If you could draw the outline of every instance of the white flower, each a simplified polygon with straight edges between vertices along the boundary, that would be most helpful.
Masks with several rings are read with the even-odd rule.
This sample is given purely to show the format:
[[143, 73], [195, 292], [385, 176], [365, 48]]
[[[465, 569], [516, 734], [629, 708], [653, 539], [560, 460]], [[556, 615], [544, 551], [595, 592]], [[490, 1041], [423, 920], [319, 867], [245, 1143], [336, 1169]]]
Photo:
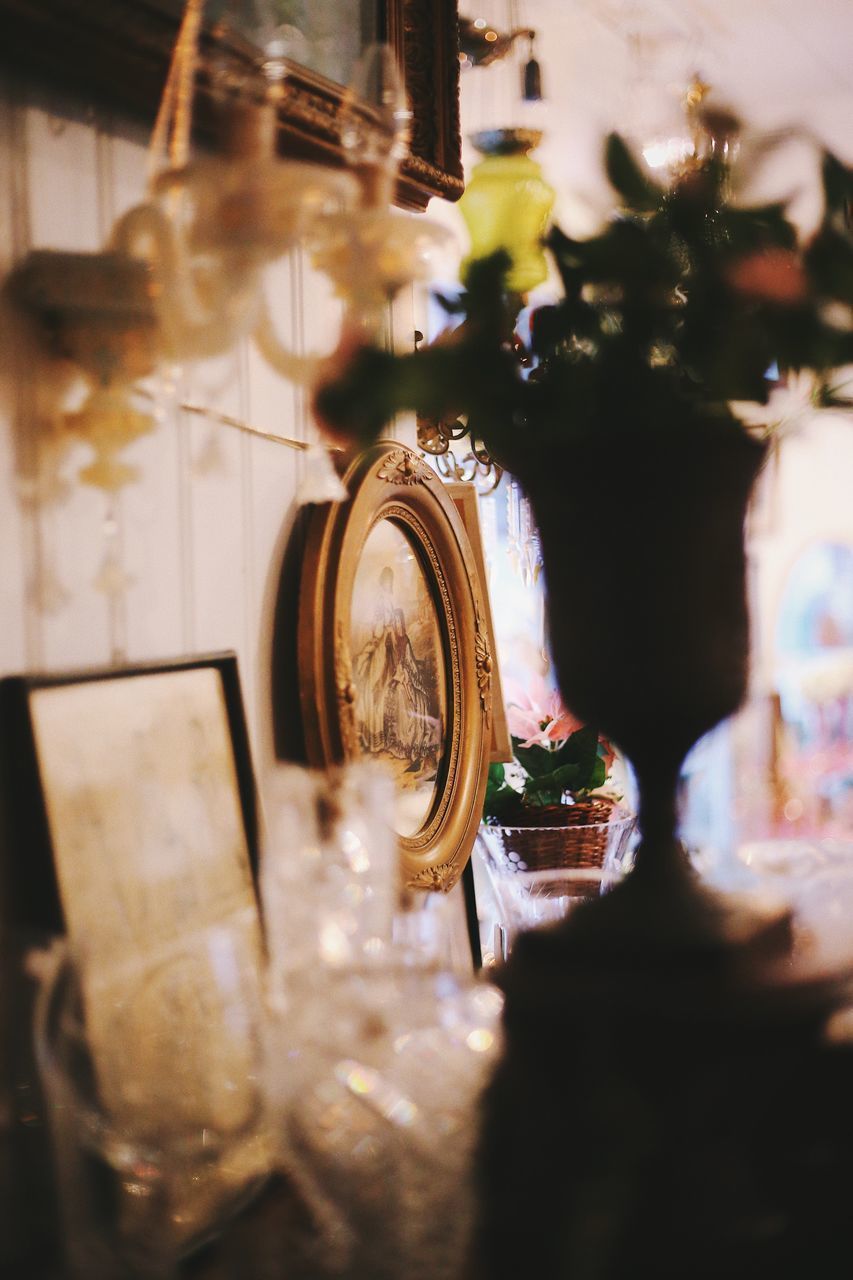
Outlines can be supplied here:
[[772, 389], [766, 405], [751, 401], [729, 401], [729, 409], [747, 429], [762, 431], [780, 438], [793, 433], [805, 424], [817, 409], [813, 397], [814, 385], [813, 376], [807, 372], [792, 373]]
[[319, 504], [346, 501], [348, 494], [332, 463], [328, 448], [317, 444], [309, 446], [305, 453], [305, 469], [296, 494], [296, 503], [301, 506], [312, 503]]

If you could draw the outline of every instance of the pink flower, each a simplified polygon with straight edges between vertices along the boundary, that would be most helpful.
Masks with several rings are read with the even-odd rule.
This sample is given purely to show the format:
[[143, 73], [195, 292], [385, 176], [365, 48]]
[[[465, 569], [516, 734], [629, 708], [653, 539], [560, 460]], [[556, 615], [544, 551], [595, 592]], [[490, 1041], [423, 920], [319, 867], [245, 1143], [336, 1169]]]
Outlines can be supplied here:
[[524, 747], [540, 745], [546, 748], [559, 745], [584, 725], [565, 709], [557, 692], [548, 686], [542, 677], [534, 674], [522, 686], [511, 680], [507, 680], [507, 719], [511, 734], [521, 740]]

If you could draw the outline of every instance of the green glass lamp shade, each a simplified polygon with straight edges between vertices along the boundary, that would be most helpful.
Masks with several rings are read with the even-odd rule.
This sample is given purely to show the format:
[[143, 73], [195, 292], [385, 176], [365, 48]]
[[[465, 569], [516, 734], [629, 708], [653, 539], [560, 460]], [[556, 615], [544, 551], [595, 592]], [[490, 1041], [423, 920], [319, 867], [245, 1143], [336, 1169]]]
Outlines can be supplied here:
[[556, 193], [542, 175], [541, 167], [528, 153], [541, 141], [541, 134], [533, 130], [497, 129], [475, 135], [472, 141], [484, 158], [475, 165], [459, 206], [467, 226], [471, 242], [470, 252], [462, 266], [463, 274], [469, 261], [503, 249], [510, 255], [512, 264], [508, 277], [508, 289], [520, 294], [526, 293], [547, 278], [548, 268], [542, 245]]

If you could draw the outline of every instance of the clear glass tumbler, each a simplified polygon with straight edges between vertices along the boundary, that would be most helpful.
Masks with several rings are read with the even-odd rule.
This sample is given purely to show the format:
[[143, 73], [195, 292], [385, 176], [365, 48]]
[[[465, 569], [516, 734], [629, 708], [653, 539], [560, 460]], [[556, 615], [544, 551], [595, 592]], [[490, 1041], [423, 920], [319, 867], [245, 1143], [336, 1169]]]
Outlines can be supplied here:
[[109, 973], [92, 972], [91, 962], [62, 942], [43, 958], [35, 1024], [37, 1058], [49, 1115], [67, 1267], [71, 1275], [89, 1280], [173, 1280], [181, 1259], [219, 1231], [228, 1218], [255, 1193], [271, 1171], [271, 1148], [263, 1090], [263, 1015], [257, 959], [238, 928], [213, 927], [183, 940], [179, 947], [121, 963]]

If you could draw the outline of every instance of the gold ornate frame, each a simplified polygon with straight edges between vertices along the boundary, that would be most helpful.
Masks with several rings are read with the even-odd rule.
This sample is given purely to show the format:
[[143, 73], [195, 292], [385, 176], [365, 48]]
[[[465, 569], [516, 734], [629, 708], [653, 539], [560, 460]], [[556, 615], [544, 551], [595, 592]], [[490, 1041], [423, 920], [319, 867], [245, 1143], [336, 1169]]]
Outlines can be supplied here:
[[[60, 85], [82, 95], [86, 104], [93, 103], [153, 122], [183, 9], [183, 0], [0, 0], [0, 62], [16, 74], [51, 85]], [[407, 208], [424, 210], [432, 195], [457, 200], [463, 191], [459, 113], [458, 0], [383, 0], [384, 36], [396, 51], [404, 72], [413, 114], [411, 151], [401, 167], [396, 203]], [[282, 154], [340, 167], [344, 164], [340, 120], [344, 88], [302, 66], [294, 65], [280, 113], [279, 148]], [[234, 42], [225, 47], [208, 27], [203, 31], [195, 113], [197, 131], [203, 139], [211, 130], [210, 64], [215, 54], [241, 64], [251, 57], [251, 50]]]
[[492, 653], [483, 592], [471, 547], [461, 520], [439, 477], [414, 453], [398, 443], [379, 442], [355, 459], [343, 478], [350, 495], [348, 502], [315, 508], [309, 521], [299, 600], [298, 667], [306, 748], [310, 762], [321, 766], [361, 756], [355, 713], [356, 696], [349, 631], [355, 575], [368, 536], [379, 522], [387, 519], [401, 529], [415, 550], [436, 610], [443, 649], [447, 716], [446, 745], [434, 802], [422, 828], [414, 836], [399, 836], [405, 883], [412, 887], [447, 890], [458, 880], [470, 855], [480, 821], [491, 746]]
[[490, 760], [495, 763], [505, 763], [513, 760], [513, 750], [505, 709], [493, 619], [488, 588], [488, 577], [479, 516], [479, 501], [476, 487], [471, 482], [445, 482], [445, 490], [453, 502], [462, 521], [470, 543], [482, 586], [485, 619], [488, 631], [492, 656], [491, 674], [492, 678], [492, 726]]

